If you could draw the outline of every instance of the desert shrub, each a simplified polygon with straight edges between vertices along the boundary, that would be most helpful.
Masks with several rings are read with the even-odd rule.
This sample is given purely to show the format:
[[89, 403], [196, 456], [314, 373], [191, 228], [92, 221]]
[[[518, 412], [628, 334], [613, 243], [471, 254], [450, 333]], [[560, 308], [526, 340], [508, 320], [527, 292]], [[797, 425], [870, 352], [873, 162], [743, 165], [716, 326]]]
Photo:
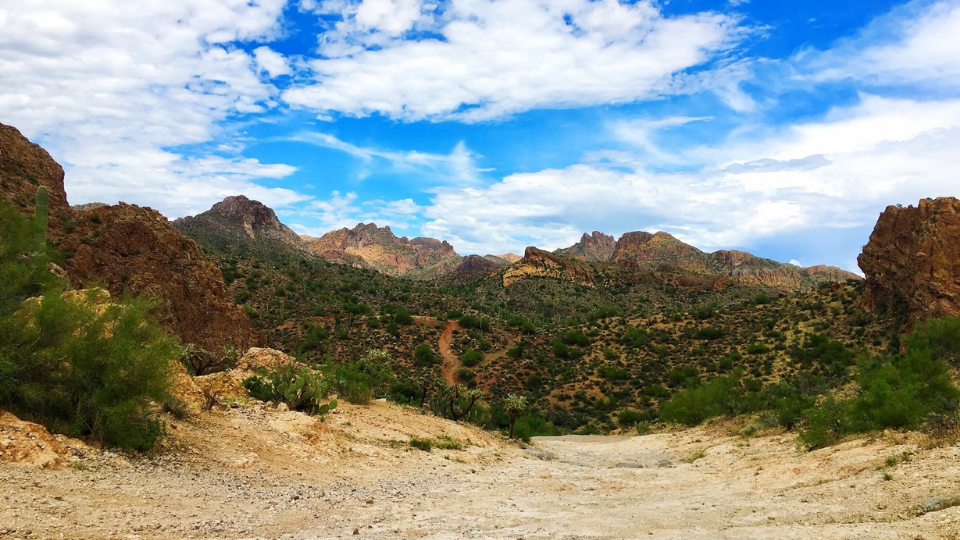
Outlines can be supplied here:
[[226, 346], [215, 352], [208, 351], [205, 349], [197, 347], [193, 344], [188, 344], [181, 349], [179, 357], [180, 362], [186, 367], [188, 372], [192, 375], [204, 375], [225, 370], [230, 369], [235, 365], [240, 356], [239, 350], [231, 345]]
[[423, 366], [427, 366], [439, 364], [441, 360], [440, 356], [435, 351], [430, 344], [424, 342], [417, 346], [414, 352], [414, 359], [417, 364]]
[[479, 364], [483, 361], [484, 357], [483, 353], [479, 352], [480, 351], [470, 349], [464, 352], [461, 356], [460, 360], [463, 365], [469, 367], [474, 367]]
[[[0, 199], [0, 406], [44, 424], [53, 431], [75, 436], [88, 435], [119, 447], [140, 450], [150, 449], [164, 433], [164, 426], [150, 409], [151, 402], [169, 402], [168, 391], [172, 378], [170, 362], [176, 358], [176, 341], [165, 336], [149, 312], [159, 304], [145, 299], [122, 298], [107, 305], [95, 305], [93, 299], [97, 291], [90, 291], [87, 296], [67, 301], [62, 295], [63, 282], [49, 271], [49, 249], [46, 243], [46, 208], [38, 198], [38, 215], [32, 222]], [[25, 304], [23, 300], [39, 295], [43, 298]]]
[[256, 374], [244, 380], [243, 384], [253, 398], [263, 401], [270, 401], [287, 404], [290, 409], [306, 412], [310, 414], [325, 414], [337, 406], [337, 400], [326, 401], [330, 388], [328, 382], [324, 380], [320, 374], [304, 366], [297, 366], [292, 364], [272, 371], [264, 368], [257, 369]]
[[904, 343], [908, 350], [917, 351], [928, 351], [933, 358], [942, 359], [955, 368], [960, 366], [960, 317], [946, 317], [935, 319], [931, 319], [919, 324], [913, 332], [904, 339]]
[[480, 329], [486, 331], [490, 329], [490, 323], [489, 319], [484, 319], [476, 316], [464, 315], [458, 319], [458, 323], [463, 327], [469, 329]]
[[722, 338], [724, 334], [723, 330], [713, 327], [704, 327], [698, 329], [696, 333], [696, 338], [703, 340], [714, 340]]
[[764, 354], [770, 351], [770, 348], [762, 343], [756, 342], [748, 345], [746, 349], [748, 354], [755, 355]]
[[620, 381], [629, 379], [630, 375], [630, 372], [624, 369], [609, 365], [602, 365], [597, 368], [597, 373], [603, 378], [614, 381]]
[[476, 374], [469, 368], [462, 367], [457, 370], [457, 378], [462, 381], [469, 382], [475, 380]]
[[570, 345], [577, 345], [583, 347], [589, 346], [590, 342], [589, 338], [585, 335], [575, 330], [568, 330], [564, 335], [562, 339], [565, 344]]
[[345, 397], [350, 403], [364, 405], [368, 405], [373, 396], [385, 395], [389, 385], [395, 380], [395, 376], [390, 365], [390, 356], [380, 349], [374, 349], [367, 352], [365, 356], [359, 360], [342, 364], [330, 364], [322, 368], [323, 374], [340, 396]]
[[717, 311], [718, 307], [716, 303], [712, 303], [706, 305], [700, 306], [695, 309], [693, 313], [694, 317], [699, 320], [705, 320], [714, 317]]
[[759, 305], [764, 304], [769, 304], [772, 300], [768, 294], [764, 292], [762, 292], [756, 295], [755, 295], [753, 299], [754, 303]]
[[908, 348], [905, 353], [889, 357], [863, 358], [859, 362], [857, 379], [860, 389], [859, 394], [844, 400], [828, 399], [819, 407], [809, 409], [805, 414], [804, 429], [800, 435], [801, 442], [811, 449], [827, 446], [846, 434], [889, 428], [916, 429], [931, 418], [956, 416], [960, 392], [951, 381], [949, 366], [943, 353], [937, 354], [943, 334], [935, 330], [931, 333], [929, 328], [949, 328], [950, 322], [930, 321], [905, 338]]
[[408, 325], [413, 323], [413, 317], [408, 310], [402, 308], [398, 308], [393, 315], [393, 319], [397, 324], [404, 325]]
[[740, 383], [742, 373], [738, 370], [728, 375], [714, 378], [698, 386], [685, 389], [675, 393], [671, 400], [662, 405], [660, 417], [666, 420], [691, 426], [697, 425], [707, 419], [719, 416], [742, 414], [748, 410], [744, 403], [745, 391]]
[[622, 427], [631, 427], [641, 422], [650, 420], [650, 416], [648, 413], [627, 409], [620, 412], [617, 416], [617, 422]]
[[152, 447], [163, 434], [163, 425], [151, 411], [150, 402], [166, 402], [172, 375], [169, 364], [177, 355], [176, 341], [166, 337], [148, 313], [159, 304], [147, 300], [127, 298], [106, 306], [94, 306], [93, 301], [94, 290], [84, 299], [69, 301], [62, 299], [59, 289], [47, 288], [42, 299], [0, 321], [0, 404], [40, 422], [56, 431], [73, 436], [90, 435], [109, 444], [136, 450], [146, 450]]
[[479, 402], [485, 396], [481, 390], [471, 390], [461, 384], [450, 386], [439, 384], [429, 402], [429, 407], [434, 414], [456, 421], [469, 420], [481, 425], [485, 422], [476, 414], [479, 409]]
[[646, 345], [650, 342], [650, 337], [646, 329], [633, 327], [628, 327], [619, 341], [630, 348], [640, 348]]
[[537, 436], [553, 436], [558, 434], [557, 430], [553, 424], [543, 417], [532, 413], [527, 413], [515, 419], [513, 434], [514, 437], [523, 441], [529, 443], [531, 438]]

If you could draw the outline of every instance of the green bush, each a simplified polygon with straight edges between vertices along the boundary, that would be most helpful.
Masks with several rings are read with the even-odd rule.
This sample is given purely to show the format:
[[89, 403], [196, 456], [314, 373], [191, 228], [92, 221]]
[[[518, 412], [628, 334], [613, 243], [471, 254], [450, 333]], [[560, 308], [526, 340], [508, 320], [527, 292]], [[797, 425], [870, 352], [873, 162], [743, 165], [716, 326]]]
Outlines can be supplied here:
[[441, 363], [441, 358], [434, 350], [430, 344], [424, 342], [417, 346], [414, 352], [414, 360], [418, 365], [425, 366], [435, 365]]
[[368, 405], [374, 395], [385, 395], [387, 388], [395, 379], [390, 363], [390, 357], [382, 350], [375, 349], [370, 351], [360, 360], [343, 364], [332, 364], [325, 366], [322, 370], [326, 378], [339, 394], [347, 399], [351, 404]]
[[484, 357], [483, 353], [476, 350], [471, 349], [464, 352], [460, 359], [462, 364], [467, 367], [475, 367], [483, 361]]
[[158, 325], [147, 315], [158, 303], [129, 298], [100, 308], [94, 305], [91, 297], [77, 301], [64, 301], [59, 290], [48, 288], [42, 299], [0, 322], [0, 399], [0, 405], [39, 421], [53, 430], [74, 436], [89, 435], [112, 445], [139, 450], [150, 449], [163, 433], [163, 426], [150, 410], [150, 403], [166, 401], [172, 378], [170, 363], [178, 354], [175, 340], [165, 337]]
[[698, 329], [696, 335], [696, 339], [707, 340], [714, 340], [722, 338], [724, 334], [723, 330], [713, 327], [704, 327]]
[[319, 374], [304, 366], [296, 366], [292, 364], [272, 371], [261, 368], [252, 376], [244, 380], [243, 384], [253, 398], [263, 401], [270, 401], [284, 403], [292, 410], [302, 411], [311, 414], [325, 414], [337, 406], [337, 400], [325, 402], [328, 395], [330, 386]]
[[[0, 406], [43, 424], [53, 431], [75, 436], [89, 435], [111, 445], [138, 450], [150, 449], [164, 433], [164, 426], [151, 411], [151, 402], [166, 402], [172, 378], [171, 363], [177, 356], [176, 341], [166, 336], [148, 313], [159, 304], [145, 299], [122, 298], [105, 305], [95, 306], [96, 290], [68, 301], [62, 294], [63, 282], [50, 273], [43, 211], [33, 223], [0, 199]], [[42, 298], [25, 304], [24, 299], [42, 294]]]

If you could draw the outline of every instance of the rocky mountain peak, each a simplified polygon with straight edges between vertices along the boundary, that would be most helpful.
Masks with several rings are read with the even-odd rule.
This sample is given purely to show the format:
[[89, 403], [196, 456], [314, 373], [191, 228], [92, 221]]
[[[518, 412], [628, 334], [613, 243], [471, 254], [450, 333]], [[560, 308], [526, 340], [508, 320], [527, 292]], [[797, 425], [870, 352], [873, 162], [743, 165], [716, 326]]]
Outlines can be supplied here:
[[279, 228], [283, 226], [272, 209], [258, 201], [252, 200], [243, 195], [227, 197], [223, 200], [213, 205], [209, 212], [221, 216], [238, 221], [245, 224]]
[[304, 243], [294, 231], [280, 222], [274, 210], [260, 202], [241, 195], [227, 197], [214, 205], [206, 212], [197, 215], [174, 220], [173, 226], [199, 243], [207, 250], [237, 255], [257, 253], [270, 258], [303, 253], [305, 249]]
[[613, 237], [594, 230], [591, 234], [584, 232], [579, 242], [570, 247], [556, 250], [558, 254], [583, 260], [589, 261], [602, 262], [609, 261], [612, 256], [616, 246], [616, 241]]

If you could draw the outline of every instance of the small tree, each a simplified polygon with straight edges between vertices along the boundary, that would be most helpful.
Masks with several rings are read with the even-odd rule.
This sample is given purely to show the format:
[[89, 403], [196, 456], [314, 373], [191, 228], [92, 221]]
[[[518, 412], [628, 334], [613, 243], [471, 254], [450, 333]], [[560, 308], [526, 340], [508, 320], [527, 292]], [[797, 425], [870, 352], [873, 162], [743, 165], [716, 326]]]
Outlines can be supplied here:
[[439, 385], [430, 402], [430, 408], [435, 414], [455, 421], [459, 421], [468, 417], [474, 407], [484, 396], [483, 392], [477, 389], [469, 390], [465, 385], [459, 384], [447, 387], [445, 383]]
[[509, 394], [504, 401], [503, 407], [508, 417], [509, 423], [509, 438], [514, 439], [514, 430], [516, 418], [528, 408], [528, 399], [524, 396], [513, 394]]

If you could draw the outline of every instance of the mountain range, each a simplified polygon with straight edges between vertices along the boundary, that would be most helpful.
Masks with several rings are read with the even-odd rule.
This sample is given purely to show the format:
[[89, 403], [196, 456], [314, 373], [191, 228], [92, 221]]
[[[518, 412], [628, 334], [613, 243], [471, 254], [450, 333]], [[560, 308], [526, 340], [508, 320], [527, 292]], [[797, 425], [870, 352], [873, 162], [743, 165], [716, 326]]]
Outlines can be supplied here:
[[720, 251], [706, 253], [664, 232], [627, 232], [618, 239], [596, 231], [584, 235], [576, 244], [550, 253], [534, 248], [527, 249], [524, 258], [511, 254], [462, 257], [447, 241], [421, 237], [411, 239], [396, 236], [389, 226], [379, 227], [373, 223], [331, 231], [318, 238], [300, 236], [280, 222], [273, 210], [241, 195], [226, 198], [201, 215], [174, 220], [173, 226], [196, 241], [208, 251], [236, 256], [256, 256], [269, 258], [316, 257], [328, 262], [375, 270], [388, 275], [421, 280], [446, 279], [462, 281], [503, 272], [502, 281], [505, 287], [527, 277], [553, 277], [588, 284], [601, 268], [653, 274], [658, 281], [695, 290], [720, 290], [732, 285], [763, 286], [780, 291], [809, 290], [821, 282], [840, 282], [861, 277], [838, 268], [826, 266], [803, 268], [758, 257], [744, 251]]

